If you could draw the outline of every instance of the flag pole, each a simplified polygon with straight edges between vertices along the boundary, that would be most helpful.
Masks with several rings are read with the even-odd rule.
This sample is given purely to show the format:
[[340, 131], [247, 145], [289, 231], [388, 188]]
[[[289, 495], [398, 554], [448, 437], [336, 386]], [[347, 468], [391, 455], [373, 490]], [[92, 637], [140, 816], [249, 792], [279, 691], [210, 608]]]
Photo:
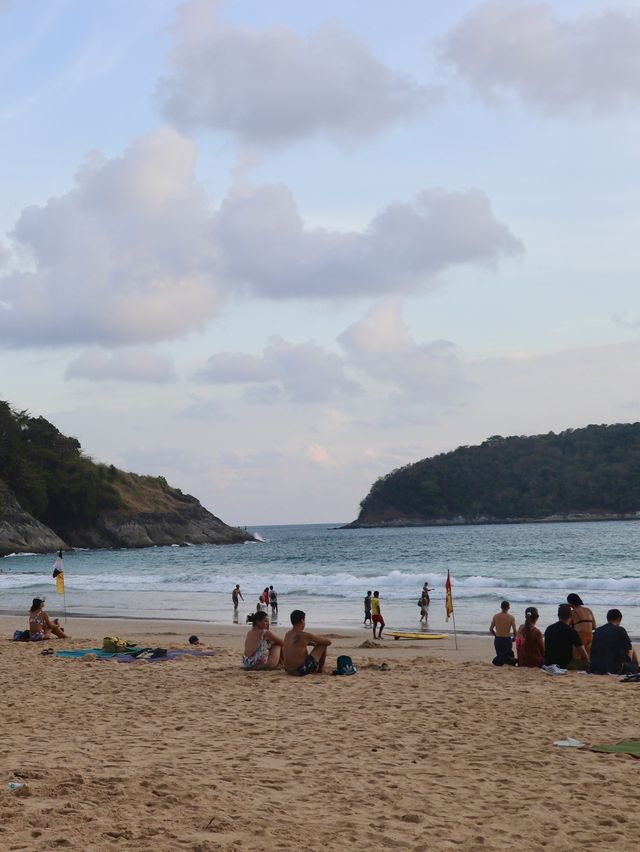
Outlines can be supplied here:
[[455, 649], [458, 650], [457, 634], [455, 618], [455, 613], [453, 603], [451, 580], [450, 573], [450, 569], [447, 572], [447, 578], [445, 584], [445, 603], [446, 621], [448, 622], [450, 615], [453, 619], [453, 624], [455, 645]]

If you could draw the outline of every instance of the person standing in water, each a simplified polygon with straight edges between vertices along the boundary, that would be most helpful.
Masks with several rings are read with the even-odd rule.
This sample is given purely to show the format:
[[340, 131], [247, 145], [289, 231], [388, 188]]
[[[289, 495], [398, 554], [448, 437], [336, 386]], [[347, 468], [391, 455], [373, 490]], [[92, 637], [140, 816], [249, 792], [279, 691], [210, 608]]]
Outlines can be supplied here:
[[269, 600], [271, 611], [272, 618], [277, 618], [278, 612], [278, 600], [276, 591], [274, 589], [273, 585], [269, 585]]
[[241, 598], [244, 602], [244, 599], [241, 593], [239, 584], [237, 584], [232, 592], [232, 599], [234, 611], [238, 611], [238, 602]]

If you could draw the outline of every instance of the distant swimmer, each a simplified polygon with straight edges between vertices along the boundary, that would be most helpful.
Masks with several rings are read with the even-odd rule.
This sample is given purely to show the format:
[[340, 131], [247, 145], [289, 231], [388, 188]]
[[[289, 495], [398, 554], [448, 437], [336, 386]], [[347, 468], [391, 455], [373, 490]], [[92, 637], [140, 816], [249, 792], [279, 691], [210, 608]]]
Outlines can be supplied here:
[[[373, 638], [381, 639], [383, 630], [385, 625], [384, 619], [381, 612], [379, 592], [376, 590], [373, 594], [372, 603]], [[378, 628], [378, 634], [376, 637], [376, 625]]]
[[231, 594], [234, 610], [238, 610], [238, 605], [239, 599], [244, 600], [240, 590], [240, 586], [241, 585], [237, 584]]
[[306, 631], [306, 614], [300, 610], [294, 610], [290, 616], [292, 627], [285, 635], [282, 652], [285, 670], [291, 675], [304, 676], [315, 673], [321, 674], [323, 672], [328, 648], [331, 644], [331, 640], [327, 637], [317, 636]]
[[501, 611], [493, 616], [490, 626], [489, 631], [494, 637], [494, 645], [496, 655], [492, 661], [494, 665], [501, 666], [506, 664], [511, 665], [516, 665], [516, 660], [513, 651], [512, 644], [516, 637], [517, 633], [516, 622], [514, 616], [509, 613], [510, 605], [509, 601], [501, 601]]

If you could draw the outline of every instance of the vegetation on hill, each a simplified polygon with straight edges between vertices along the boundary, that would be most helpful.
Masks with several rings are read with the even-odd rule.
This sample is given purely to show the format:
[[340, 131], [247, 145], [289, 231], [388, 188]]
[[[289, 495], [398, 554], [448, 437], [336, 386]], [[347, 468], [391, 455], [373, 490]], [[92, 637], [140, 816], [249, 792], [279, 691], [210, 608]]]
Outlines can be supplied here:
[[101, 511], [126, 507], [117, 489], [118, 480], [124, 475], [114, 467], [97, 464], [82, 453], [80, 444], [77, 439], [65, 436], [43, 417], [32, 417], [26, 412], [14, 412], [7, 402], [0, 401], [0, 478], [27, 512], [52, 529], [57, 530], [92, 521]]
[[408, 523], [533, 519], [581, 514], [599, 516], [627, 515], [640, 511], [640, 423], [607, 426], [598, 425], [529, 437], [491, 437], [478, 446], [463, 446], [453, 451], [417, 462], [396, 470], [376, 481], [361, 505], [361, 511], [354, 525]]

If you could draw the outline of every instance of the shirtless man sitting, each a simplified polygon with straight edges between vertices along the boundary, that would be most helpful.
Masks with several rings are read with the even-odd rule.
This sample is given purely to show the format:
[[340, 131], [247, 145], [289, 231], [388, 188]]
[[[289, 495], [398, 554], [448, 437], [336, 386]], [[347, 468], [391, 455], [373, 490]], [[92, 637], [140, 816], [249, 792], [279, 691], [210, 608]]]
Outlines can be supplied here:
[[510, 605], [508, 601], [502, 601], [501, 606], [501, 611], [493, 616], [489, 630], [494, 637], [494, 645], [496, 655], [493, 660], [494, 665], [501, 666], [506, 664], [515, 666], [516, 662], [512, 647], [512, 643], [518, 633], [514, 616], [509, 613]]
[[[305, 631], [305, 613], [300, 610], [294, 610], [290, 616], [292, 628], [285, 634], [282, 651], [284, 666], [287, 673], [292, 675], [303, 676], [314, 673], [319, 674], [323, 672], [328, 647], [331, 645], [331, 640], [325, 637], [320, 637]], [[312, 650], [308, 653], [308, 646], [312, 646]]]

